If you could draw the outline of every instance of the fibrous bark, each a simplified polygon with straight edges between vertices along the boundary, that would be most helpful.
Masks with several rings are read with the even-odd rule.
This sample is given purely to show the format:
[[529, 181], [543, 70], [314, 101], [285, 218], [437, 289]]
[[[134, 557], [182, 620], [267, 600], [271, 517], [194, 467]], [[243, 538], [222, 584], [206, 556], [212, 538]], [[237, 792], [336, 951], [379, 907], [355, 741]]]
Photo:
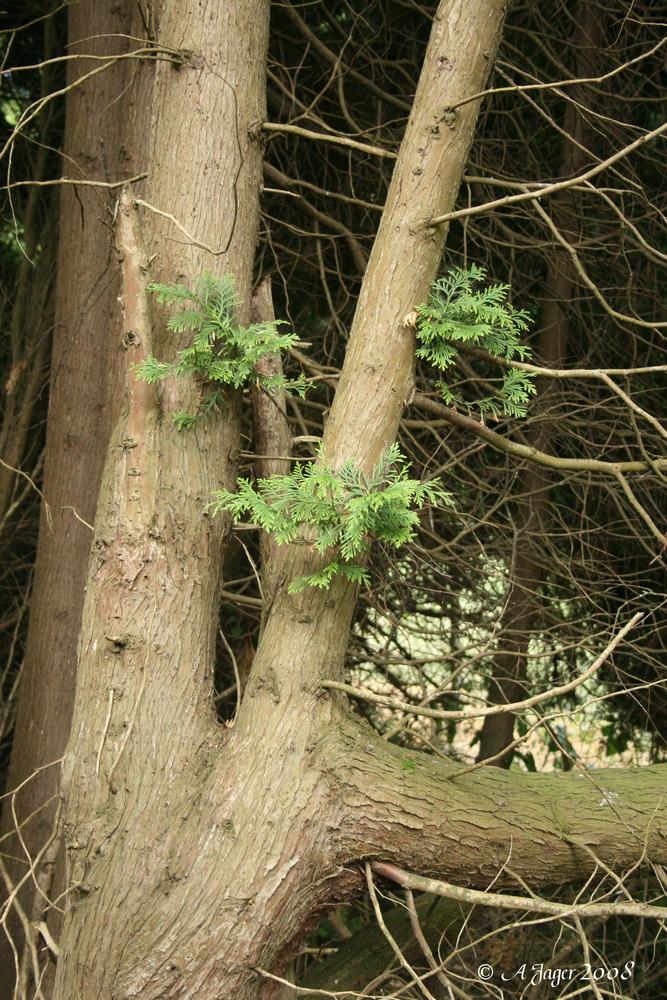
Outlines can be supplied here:
[[[248, 133], [263, 117], [264, 71], [268, 29], [268, 4], [247, 3], [201, 8], [195, 3], [170, 2], [163, 5], [157, 28], [159, 44], [183, 54], [180, 67], [166, 61], [159, 64], [154, 85], [145, 203], [153, 207], [139, 218], [131, 190], [121, 200], [116, 236], [122, 261], [124, 318], [115, 346], [126, 362], [127, 400], [112, 436], [101, 489], [83, 619], [73, 730], [63, 774], [71, 886], [56, 987], [56, 996], [162, 995], [185, 975], [191, 995], [211, 996], [206, 984], [214, 962], [214, 949], [199, 967], [197, 953], [214, 931], [192, 915], [202, 901], [193, 883], [181, 881], [206, 853], [195, 847], [203, 829], [216, 830], [199, 811], [210, 765], [222, 741], [210, 709], [212, 666], [225, 518], [212, 521], [206, 508], [212, 489], [232, 485], [239, 448], [238, 403], [233, 396], [218, 421], [199, 422], [189, 434], [178, 435], [171, 419], [175, 410], [196, 408], [200, 386], [193, 382], [167, 382], [159, 393], [136, 382], [131, 364], [152, 352], [171, 361], [183, 342], [166, 329], [164, 311], [156, 308], [152, 320], [145, 306], [149, 278], [193, 282], [207, 269], [235, 276], [242, 323], [249, 319], [251, 268], [257, 231], [261, 149]], [[201, 244], [217, 250], [213, 264]], [[173, 946], [166, 961], [163, 952], [168, 937]], [[212, 806], [216, 795], [209, 791], [204, 798]]]

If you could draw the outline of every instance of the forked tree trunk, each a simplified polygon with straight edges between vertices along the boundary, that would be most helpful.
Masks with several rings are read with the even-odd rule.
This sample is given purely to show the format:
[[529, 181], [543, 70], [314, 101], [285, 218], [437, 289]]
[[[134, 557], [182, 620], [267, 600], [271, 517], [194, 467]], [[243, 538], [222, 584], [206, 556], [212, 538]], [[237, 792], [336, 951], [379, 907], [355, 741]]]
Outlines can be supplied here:
[[[235, 734], [221, 732], [213, 718], [210, 696], [223, 518], [211, 521], [204, 508], [213, 488], [232, 484], [238, 429], [233, 405], [219, 420], [179, 436], [168, 413], [193, 403], [191, 386], [168, 384], [161, 397], [130, 380], [129, 406], [114, 432], [101, 492], [82, 632], [75, 719], [63, 775], [72, 884], [58, 976], [59, 996], [143, 995], [251, 995], [255, 990], [254, 961], [273, 962], [329, 887], [317, 880], [331, 874], [336, 861], [322, 853], [322, 774], [307, 765], [313, 747], [340, 712], [339, 700], [321, 695], [320, 680], [339, 676], [355, 594], [347, 584], [294, 597], [279, 589]], [[476, 122], [478, 101], [448, 113], [448, 105], [483, 88], [503, 21], [502, 4], [474, 9], [442, 4], [351, 340], [351, 351], [330, 423], [329, 450], [371, 466], [395, 431], [412, 383], [413, 343], [402, 317], [425, 295], [438, 266], [444, 234], [428, 227], [428, 217], [453, 204]], [[167, 4], [158, 30], [160, 43], [189, 53], [180, 70], [161, 63], [156, 77], [147, 200], [158, 210], [171, 213], [198, 242], [225, 249], [215, 263], [217, 273], [234, 272], [247, 317], [261, 166], [260, 149], [248, 139], [249, 128], [262, 121], [268, 6], [247, 2], [206, 12], [204, 21], [183, 3]], [[119, 217], [119, 240], [124, 256], [126, 326], [133, 363], [152, 350], [169, 359], [180, 345], [156, 323], [153, 349], [150, 318], [138, 310], [149, 252], [158, 254], [151, 273], [158, 278], [194, 280], [211, 262], [160, 216], [144, 215], [147, 250], [142, 250], [129, 192]], [[460, 35], [475, 40], [459, 60], [446, 59]], [[362, 417], [370, 429], [363, 453], [352, 432]], [[280, 916], [276, 900], [298, 887], [297, 902]], [[303, 572], [299, 549], [285, 575]], [[261, 811], [277, 832], [268, 838]], [[94, 916], [113, 913], [110, 923]]]
[[[198, 389], [194, 382], [166, 383], [159, 394], [133, 375], [130, 367], [152, 353], [172, 361], [181, 343], [166, 330], [164, 312], [152, 323], [148, 280], [194, 282], [206, 270], [235, 276], [242, 322], [248, 323], [252, 267], [258, 224], [261, 148], [249, 135], [264, 118], [265, 67], [268, 38], [268, 3], [254, 0], [216, 6], [173, 0], [163, 5], [157, 31], [160, 45], [182, 54], [182, 63], [159, 62], [153, 92], [146, 203], [154, 207], [139, 214], [128, 189], [120, 203], [116, 232], [122, 264], [124, 320], [115, 348], [125, 354], [128, 396], [110, 444], [101, 488], [83, 618], [74, 723], [63, 776], [71, 888], [55, 994], [62, 998], [134, 995], [150, 981], [147, 995], [160, 996], [184, 974], [191, 995], [211, 996], [197, 981], [198, 946], [180, 948], [169, 895], [180, 885], [173, 901], [183, 917], [182, 934], [188, 937], [196, 924], [212, 956], [219, 928], [208, 929], [195, 882], [183, 881], [208, 853], [200, 837], [214, 846], [216, 824], [199, 810], [214, 805], [204, 787], [222, 737], [214, 720], [210, 696], [225, 518], [211, 519], [205, 507], [214, 489], [233, 485], [239, 448], [238, 401], [233, 398], [221, 417], [179, 435], [171, 417], [176, 410], [196, 408]], [[164, 213], [177, 216], [180, 229]]]
[[[248, 1000], [274, 992], [258, 970], [283, 968], [293, 945], [323, 903], [348, 894], [361, 883], [353, 861], [373, 855], [484, 884], [512, 849], [513, 868], [537, 883], [581, 872], [590, 859], [563, 837], [563, 828], [596, 842], [601, 859], [636, 857], [644, 845], [643, 808], [652, 818], [647, 850], [657, 853], [666, 816], [653, 812], [662, 771], [648, 768], [643, 781], [623, 771], [603, 778], [606, 786], [629, 803], [629, 821], [619, 829], [610, 809], [591, 833], [588, 818], [603, 786], [500, 773], [455, 777], [456, 768], [420, 754], [413, 772], [402, 769], [403, 755], [349, 715], [341, 697], [322, 691], [322, 681], [340, 678], [355, 594], [348, 582], [336, 580], [329, 591], [286, 592], [289, 580], [312, 569], [317, 558], [299, 548], [287, 552], [235, 727], [223, 730], [214, 719], [211, 700], [213, 642], [225, 524], [204, 510], [212, 489], [232, 483], [239, 424], [234, 401], [221, 417], [180, 436], [169, 422], [170, 411], [194, 403], [195, 385], [167, 385], [161, 394], [129, 380], [129, 403], [114, 433], [103, 481], [84, 613], [74, 722], [63, 773], [71, 882], [58, 971], [57, 1000], [105, 1000], [134, 997]], [[428, 219], [452, 207], [472, 138], [479, 102], [451, 106], [483, 89], [505, 16], [503, 3], [443, 2], [436, 16], [419, 87], [363, 287], [341, 382], [324, 438], [324, 456], [333, 465], [350, 458], [369, 469], [392, 439], [411, 389], [414, 345], [402, 318], [425, 296], [438, 266], [444, 234], [429, 227]], [[197, 240], [225, 250], [214, 262], [216, 273], [234, 272], [247, 319], [261, 164], [260, 150], [247, 136], [261, 118], [269, 4], [246, 0], [197, 8], [167, 1], [159, 38], [190, 53], [181, 70], [162, 65], [157, 77], [148, 202], [175, 217]], [[134, 361], [153, 349], [170, 360], [179, 345], [147, 316], [144, 287], [150, 253], [157, 277], [192, 280], [212, 263], [191, 245], [175, 252], [183, 233], [145, 213], [141, 222], [149, 249], [144, 251], [131, 193], [126, 191], [119, 216], [128, 353]], [[557, 812], [564, 787], [573, 788], [566, 817]]]

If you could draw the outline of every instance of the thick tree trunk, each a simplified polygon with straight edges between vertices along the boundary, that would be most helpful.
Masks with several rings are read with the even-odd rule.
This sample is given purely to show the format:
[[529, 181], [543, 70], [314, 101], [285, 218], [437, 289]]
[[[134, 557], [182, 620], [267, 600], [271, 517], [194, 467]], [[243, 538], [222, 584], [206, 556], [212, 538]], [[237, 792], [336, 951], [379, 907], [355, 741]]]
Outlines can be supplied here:
[[[182, 406], [192, 387], [168, 384], [158, 405], [134, 390], [112, 441], [101, 493], [83, 626], [73, 734], [63, 772], [72, 887], [58, 971], [58, 997], [256, 995], [259, 980], [252, 967], [275, 963], [317, 903], [329, 895], [334, 863], [324, 850], [321, 823], [327, 792], [322, 770], [308, 766], [314, 745], [339, 714], [338, 701], [320, 694], [320, 679], [339, 676], [354, 598], [353, 588], [338, 581], [330, 591], [291, 596], [280, 585], [234, 733], [219, 732], [208, 701], [223, 520], [210, 521], [203, 508], [213, 487], [231, 483], [236, 440], [234, 407], [212, 424], [179, 436], [164, 416]], [[341, 394], [330, 420], [329, 454], [373, 464], [394, 433], [412, 382], [413, 344], [402, 318], [425, 294], [438, 266], [444, 234], [429, 228], [427, 219], [453, 203], [472, 138], [479, 102], [448, 112], [450, 104], [483, 88], [503, 20], [502, 5], [443, 5], [435, 22], [424, 70], [358, 313]], [[249, 2], [207, 13], [205, 25], [181, 3], [167, 4], [159, 30], [161, 43], [191, 52], [180, 71], [161, 65], [156, 82], [153, 143], [147, 201], [172, 215], [201, 243], [224, 248], [234, 227], [223, 270], [232, 270], [247, 309], [261, 167], [259, 150], [247, 141], [249, 127], [261, 120], [268, 9]], [[155, 276], [195, 278], [203, 269], [201, 251], [186, 246], [176, 258], [154, 236]], [[119, 239], [126, 257], [137, 226], [129, 196], [122, 210]], [[149, 321], [138, 315], [132, 323], [139, 352], [151, 351]], [[132, 309], [130, 278], [143, 282], [142, 264], [125, 260], [125, 310]], [[178, 345], [157, 327], [156, 353], [171, 358]], [[440, 58], [456, 48], [458, 35], [475, 40], [456, 61]], [[183, 170], [196, 163], [198, 185], [183, 185]], [[285, 575], [303, 572], [302, 552], [296, 551]], [[355, 433], [363, 421], [368, 432], [362, 445]], [[166, 230], [150, 216], [143, 229]], [[228, 124], [221, 134], [210, 126], [213, 120]]]
[[[117, 238], [122, 258], [124, 321], [116, 349], [126, 348], [128, 399], [112, 438], [102, 483], [83, 619], [73, 730], [63, 773], [71, 888], [55, 992], [60, 998], [164, 995], [184, 977], [190, 995], [211, 996], [206, 982], [215, 953], [198, 885], [188, 879], [190, 869], [212, 855], [199, 842], [204, 829], [210, 846], [217, 844], [216, 821], [201, 806], [217, 810], [217, 792], [204, 789], [222, 740], [213, 718], [210, 694], [225, 518], [211, 519], [205, 507], [214, 489], [233, 484], [239, 445], [238, 403], [234, 398], [220, 417], [179, 435], [170, 416], [178, 409], [195, 409], [199, 390], [195, 380], [164, 384], [160, 393], [136, 379], [129, 367], [152, 352], [171, 361], [184, 344], [165, 328], [164, 317], [152, 324], [146, 287], [150, 278], [193, 282], [206, 270], [235, 275], [242, 323], [249, 320], [251, 276], [258, 221], [262, 149], [248, 134], [264, 117], [264, 85], [269, 3], [244, 2], [210, 7], [175, 0], [163, 5], [158, 31], [159, 43], [183, 54], [182, 66], [159, 63], [154, 88], [146, 203], [154, 207], [139, 219], [130, 191], [125, 192], [118, 215]], [[202, 250], [202, 244], [215, 249], [214, 257]], [[178, 217], [177, 225], [159, 212]], [[228, 826], [218, 832], [229, 840]]]

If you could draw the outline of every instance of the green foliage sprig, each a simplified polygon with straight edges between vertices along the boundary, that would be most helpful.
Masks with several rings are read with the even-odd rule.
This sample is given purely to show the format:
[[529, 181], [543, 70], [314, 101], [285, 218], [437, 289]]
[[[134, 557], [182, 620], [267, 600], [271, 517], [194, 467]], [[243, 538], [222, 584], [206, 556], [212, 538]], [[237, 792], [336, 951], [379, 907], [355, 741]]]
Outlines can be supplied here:
[[397, 445], [388, 449], [368, 477], [351, 460], [334, 471], [321, 461], [297, 465], [291, 475], [258, 479], [256, 487], [248, 480], [239, 480], [237, 495], [225, 490], [216, 492], [213, 511], [230, 510], [236, 520], [246, 513], [265, 530], [273, 534], [278, 544], [301, 542], [322, 554], [330, 549], [337, 549], [335, 559], [318, 572], [301, 578], [289, 585], [290, 593], [308, 586], [328, 587], [334, 575], [339, 574], [355, 582], [368, 582], [367, 570], [353, 562], [356, 557], [369, 549], [373, 538], [397, 548], [413, 538], [418, 522], [417, 508], [425, 503], [449, 503], [450, 499], [436, 479], [425, 484], [408, 477], [408, 468]]
[[[451, 368], [459, 352], [457, 345], [480, 346], [489, 353], [510, 361], [516, 358], [523, 360], [530, 356], [530, 348], [520, 343], [520, 337], [528, 328], [530, 318], [526, 310], [516, 310], [506, 302], [509, 286], [505, 284], [490, 285], [482, 289], [475, 289], [474, 285], [486, 278], [486, 270], [474, 264], [467, 270], [455, 268], [432, 284], [428, 303], [417, 307], [417, 337], [420, 344], [416, 354], [443, 371]], [[475, 402], [475, 407], [496, 417], [502, 412], [511, 416], [525, 416], [527, 402], [536, 389], [531, 375], [518, 369], [511, 369], [504, 374], [501, 388], [496, 395]], [[472, 408], [459, 394], [452, 392], [445, 382], [436, 382], [448, 404]]]
[[151, 356], [134, 368], [137, 377], [151, 383], [174, 376], [181, 377], [192, 375], [216, 385], [200, 402], [198, 413], [193, 416], [180, 411], [173, 415], [179, 430], [189, 428], [196, 421], [218, 411], [225, 398], [224, 386], [239, 388], [252, 380], [270, 394], [279, 388], [304, 395], [305, 383], [303, 376], [291, 381], [280, 375], [267, 376], [256, 369], [259, 361], [268, 355], [275, 355], [293, 346], [297, 339], [295, 334], [278, 334], [276, 327], [284, 321], [258, 322], [246, 328], [237, 325], [234, 319], [238, 306], [232, 275], [217, 279], [208, 272], [198, 280], [194, 291], [181, 284], [151, 284], [148, 290], [158, 295], [159, 302], [186, 306], [168, 320], [168, 329], [178, 332], [194, 331], [194, 345], [179, 352], [177, 363], [161, 362]]

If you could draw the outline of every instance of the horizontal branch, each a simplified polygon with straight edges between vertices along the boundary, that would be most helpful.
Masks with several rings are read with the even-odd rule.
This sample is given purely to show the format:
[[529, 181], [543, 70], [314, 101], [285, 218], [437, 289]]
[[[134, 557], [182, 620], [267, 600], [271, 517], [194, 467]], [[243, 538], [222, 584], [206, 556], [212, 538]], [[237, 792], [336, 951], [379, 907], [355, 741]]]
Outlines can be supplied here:
[[391, 159], [397, 159], [397, 154], [391, 151], [347, 138], [315, 132], [296, 126], [277, 123], [263, 122], [260, 129], [267, 132], [279, 132], [297, 135], [316, 141], [328, 143], [358, 150], [379, 157]]
[[223, 589], [220, 594], [221, 598], [230, 602], [238, 603], [247, 606], [261, 609], [263, 607], [263, 603], [261, 599], [234, 593]]
[[580, 918], [626, 916], [660, 919], [667, 919], [667, 908], [638, 902], [600, 903], [591, 902], [572, 905], [556, 903], [536, 897], [524, 897], [494, 893], [465, 888], [434, 879], [408, 873], [394, 865], [384, 862], [371, 862], [371, 868], [378, 874], [390, 879], [404, 888], [428, 893], [468, 904], [534, 912], [563, 919], [575, 915]]
[[627, 378], [638, 375], [663, 373], [667, 372], [667, 365], [656, 365], [639, 367], [617, 368], [585, 368], [577, 369], [544, 367], [532, 363], [515, 360], [510, 361], [500, 356], [492, 355], [480, 348], [467, 348], [462, 346], [461, 351], [469, 356], [491, 361], [506, 369], [514, 368], [534, 374], [538, 376], [557, 380], [576, 379], [600, 379], [604, 381], [606, 377], [620, 377]]
[[310, 761], [325, 772], [330, 785], [329, 851], [337, 864], [349, 864], [360, 858], [383, 861], [464, 886], [485, 890], [494, 878], [498, 890], [512, 889], [520, 878], [533, 891], [608, 870], [619, 874], [651, 872], [651, 864], [664, 864], [667, 853], [667, 765], [544, 773], [513, 771], [491, 766], [463, 774], [456, 762], [385, 741], [351, 712], [319, 742]]
[[[124, 34], [104, 35], [96, 35], [97, 39], [107, 37], [122, 38], [140, 43], [142, 47], [129, 53], [123, 53], [116, 56], [100, 55], [89, 52], [68, 54], [51, 58], [35, 63], [9, 67], [0, 71], [0, 78], [9, 75], [14, 76], [20, 72], [37, 70], [41, 72], [49, 66], [78, 61], [101, 62], [111, 59], [115, 60], [131, 58], [147, 58], [152, 55], [158, 56], [163, 55], [171, 57], [170, 61], [182, 59], [184, 53], [157, 43], [152, 43], [148, 40]], [[145, 48], [146, 42], [154, 46], [151, 48]], [[21, 31], [31, 25], [23, 25]]]
[[474, 100], [479, 100], [488, 96], [506, 93], [518, 93], [534, 91], [551, 90], [557, 92], [560, 88], [576, 86], [581, 86], [585, 84], [599, 84], [617, 75], [626, 69], [652, 56], [667, 42], [667, 38], [662, 38], [653, 48], [627, 61], [604, 74], [592, 77], [574, 77], [548, 83], [514, 84], [504, 87], [492, 87], [464, 99], [453, 105], [452, 111]]
[[[89, 79], [105, 71], [117, 63], [129, 59], [159, 59], [161, 51], [166, 52], [168, 61], [178, 61], [182, 58], [175, 50], [160, 50], [148, 48], [149, 49], [138, 49], [131, 52], [108, 57], [97, 57], [105, 60], [101, 65], [96, 67], [88, 73], [84, 74], [75, 81], [36, 100], [24, 110], [0, 152], [1, 160], [12, 145], [16, 137], [40, 112], [49, 103], [84, 85]], [[14, 72], [13, 69], [6, 72]]]
[[120, 188], [127, 184], [131, 184], [144, 179], [149, 175], [146, 173], [142, 173], [133, 177], [114, 182], [110, 182], [95, 180], [76, 179], [64, 177], [41, 181], [35, 180], [27, 180], [17, 181], [1, 186], [0, 190], [8, 190], [24, 186], [43, 187], [62, 185], [85, 186], [113, 189]]
[[512, 205], [528, 201], [534, 201], [582, 183], [597, 175], [634, 151], [667, 131], [667, 123], [663, 123], [655, 129], [641, 136], [636, 140], [603, 161], [583, 173], [568, 179], [556, 182], [545, 187], [514, 195], [508, 195], [502, 198], [480, 205], [452, 211], [430, 219], [424, 223], [424, 227], [430, 227], [457, 219], [487, 212]]

